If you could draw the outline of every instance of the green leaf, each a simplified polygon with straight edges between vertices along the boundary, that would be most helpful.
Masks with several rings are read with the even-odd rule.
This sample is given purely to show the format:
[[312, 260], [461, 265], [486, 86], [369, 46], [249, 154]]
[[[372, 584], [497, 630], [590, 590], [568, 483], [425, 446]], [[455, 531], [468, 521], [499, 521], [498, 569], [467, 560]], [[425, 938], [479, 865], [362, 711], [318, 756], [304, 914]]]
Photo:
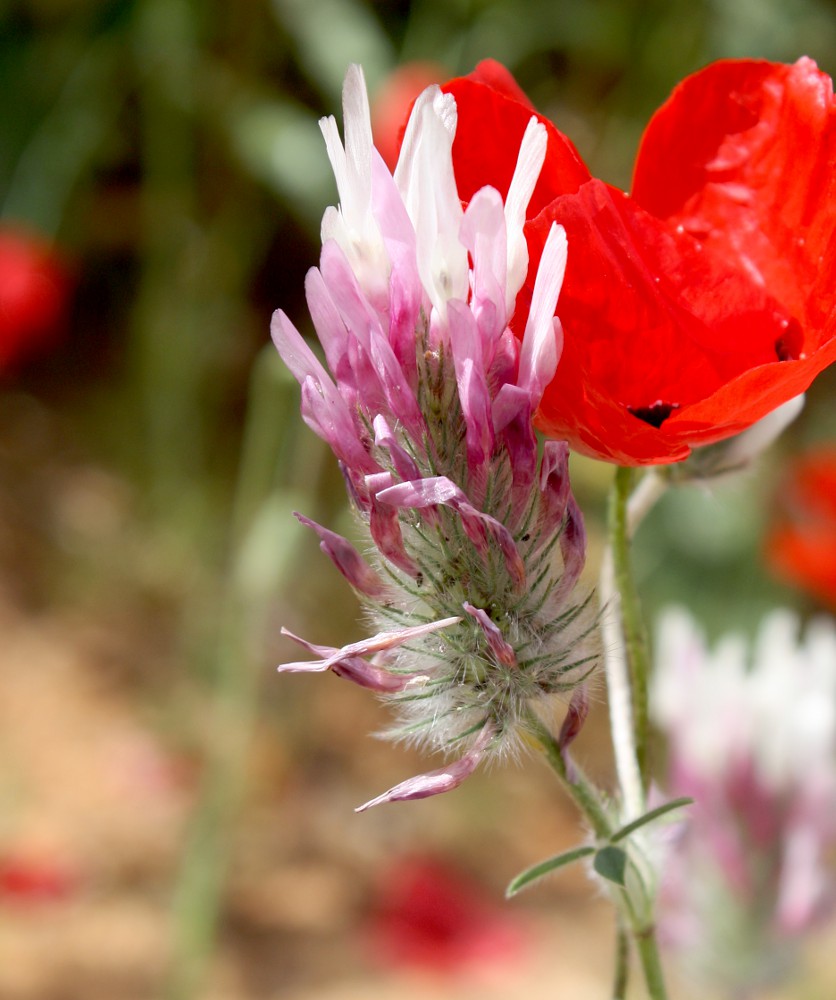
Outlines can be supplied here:
[[594, 870], [604, 878], [622, 887], [625, 887], [625, 876], [627, 861], [627, 854], [620, 848], [611, 845], [603, 848], [596, 853], [593, 863]]
[[636, 830], [673, 810], [692, 804], [694, 800], [689, 797], [681, 797], [653, 809], [622, 827], [610, 837], [611, 843], [616, 843], [625, 838]]
[[552, 857], [527, 869], [513, 879], [509, 884], [506, 891], [506, 898], [510, 898], [526, 886], [548, 874], [577, 860], [595, 853], [595, 848], [590, 846], [582, 846]]

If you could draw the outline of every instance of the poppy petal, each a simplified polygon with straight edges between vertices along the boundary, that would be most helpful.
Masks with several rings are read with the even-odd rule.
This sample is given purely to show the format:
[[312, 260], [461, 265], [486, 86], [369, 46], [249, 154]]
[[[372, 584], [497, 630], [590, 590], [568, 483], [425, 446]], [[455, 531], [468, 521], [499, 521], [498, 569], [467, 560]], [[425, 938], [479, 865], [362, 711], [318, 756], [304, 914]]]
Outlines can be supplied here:
[[[555, 220], [565, 227], [569, 244], [568, 262], [558, 310], [564, 327], [564, 353], [554, 378], [546, 390], [536, 421], [545, 434], [566, 438], [577, 450], [628, 464], [676, 461], [687, 456], [693, 442], [687, 432], [691, 407], [712, 396], [745, 372], [757, 383], [757, 369], [780, 361], [775, 347], [788, 323], [783, 307], [745, 273], [729, 266], [722, 256], [689, 235], [648, 214], [623, 193], [593, 179], [574, 194], [556, 199], [527, 229], [532, 266], [536, 265], [548, 228]], [[770, 374], [780, 400], [760, 399], [758, 417], [804, 388], [784, 394], [787, 376], [809, 384], [817, 364], [809, 364], [805, 372], [782, 369]], [[716, 440], [736, 431], [741, 423], [732, 407], [711, 428]], [[703, 415], [693, 414], [699, 425]]]
[[[833, 214], [836, 210], [836, 111], [831, 80], [806, 56], [791, 66], [750, 60], [718, 62], [682, 82], [650, 121], [641, 143], [635, 169], [633, 198], [650, 213], [683, 227], [722, 252], [768, 287], [805, 329], [807, 342], [814, 334], [807, 305], [830, 313], [836, 296], [832, 279], [836, 249]], [[829, 277], [821, 281], [823, 266]]]
[[477, 76], [454, 79], [441, 89], [455, 97], [458, 114], [458, 123], [453, 149], [453, 161], [459, 195], [464, 202], [469, 202], [477, 191], [487, 184], [495, 188], [506, 198], [517, 164], [518, 152], [529, 123], [534, 116], [545, 126], [547, 133], [547, 150], [545, 160], [528, 207], [529, 218], [537, 214], [557, 195], [576, 191], [591, 176], [572, 143], [547, 119], [535, 112], [516, 84], [495, 88], [493, 84], [499, 82], [491, 75], [491, 86], [481, 81], [477, 70]]

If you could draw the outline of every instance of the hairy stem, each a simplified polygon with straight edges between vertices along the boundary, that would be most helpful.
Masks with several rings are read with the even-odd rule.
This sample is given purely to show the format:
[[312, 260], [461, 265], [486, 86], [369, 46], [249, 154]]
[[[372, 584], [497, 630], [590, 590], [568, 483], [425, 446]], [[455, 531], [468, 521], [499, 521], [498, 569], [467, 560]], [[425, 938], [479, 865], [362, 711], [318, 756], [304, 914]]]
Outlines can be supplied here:
[[[650, 663], [646, 634], [632, 568], [630, 545], [632, 536], [639, 522], [667, 487], [666, 479], [654, 471], [647, 474], [633, 493], [633, 469], [619, 468], [616, 472], [609, 508], [609, 544], [602, 563], [600, 593], [603, 610], [602, 628], [604, 640], [613, 744], [622, 803], [622, 820], [635, 820], [644, 812], [650, 775], [648, 752], [649, 735], [648, 690]], [[666, 1000], [667, 994], [652, 921], [628, 907], [625, 914], [643, 971], [649, 1000]], [[627, 933], [622, 929], [619, 934], [614, 998], [623, 998], [626, 991]]]
[[621, 622], [631, 685], [635, 753], [644, 792], [649, 784], [648, 744], [649, 734], [648, 701], [648, 687], [650, 668], [647, 638], [631, 564], [628, 506], [633, 478], [632, 469], [622, 467], [617, 470], [610, 505], [609, 526], [615, 584], [620, 597]]
[[[614, 1000], [623, 1000], [626, 995], [629, 943], [629, 937], [635, 941], [648, 992], [648, 1000], [668, 1000], [653, 926], [645, 923], [641, 915], [625, 895], [624, 903], [619, 912], [619, 934], [617, 943]], [[602, 803], [600, 794], [575, 764], [569, 768], [557, 741], [543, 722], [532, 713], [527, 720], [532, 732], [544, 751], [548, 762], [590, 825], [595, 836], [600, 841], [608, 841], [616, 830]]]
[[667, 994], [661, 962], [658, 949], [654, 927], [650, 926], [634, 933], [636, 945], [645, 979], [649, 1000], [667, 1000]]
[[613, 553], [609, 546], [604, 554], [599, 584], [599, 597], [602, 608], [602, 629], [611, 731], [617, 777], [621, 795], [622, 818], [627, 821], [638, 818], [643, 813], [644, 793], [636, 746], [631, 680], [621, 622], [621, 598], [616, 586]]
[[617, 928], [614, 977], [613, 984], [613, 1000], [626, 1000], [627, 994], [629, 966], [629, 939], [628, 932], [619, 913], [617, 923]]
[[606, 839], [613, 833], [613, 826], [601, 802], [600, 795], [576, 765], [573, 764], [571, 775], [560, 746], [545, 724], [532, 713], [528, 720], [531, 730], [543, 749], [548, 762], [582, 813], [588, 821], [597, 838]]

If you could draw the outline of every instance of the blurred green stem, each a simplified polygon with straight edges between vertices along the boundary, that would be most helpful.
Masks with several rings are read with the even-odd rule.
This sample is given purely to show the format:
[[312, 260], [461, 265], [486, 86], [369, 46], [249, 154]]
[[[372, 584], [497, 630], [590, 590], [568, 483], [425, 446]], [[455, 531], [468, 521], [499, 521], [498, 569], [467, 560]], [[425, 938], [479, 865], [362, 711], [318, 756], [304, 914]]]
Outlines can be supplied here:
[[257, 659], [246, 648], [240, 606], [230, 597], [224, 611], [217, 661], [212, 713], [212, 741], [205, 761], [202, 786], [175, 891], [173, 906], [172, 958], [165, 994], [166, 1000], [190, 1000], [199, 995], [216, 937], [221, 898], [225, 879], [232, 819], [241, 802], [243, 773], [248, 750], [258, 683]]
[[116, 120], [124, 99], [117, 70], [121, 53], [122, 38], [115, 31], [94, 39], [81, 54], [59, 93], [53, 106], [40, 122], [20, 154], [7, 186], [0, 212], [5, 219], [13, 223], [27, 222], [42, 234], [55, 239], [63, 222], [68, 203], [77, 185], [89, 170], [108, 132]]
[[200, 291], [196, 257], [200, 249], [195, 207], [194, 69], [196, 60], [194, 14], [189, 0], [146, 0], [137, 7], [134, 41], [139, 87], [142, 182], [142, 262], [134, 332], [141, 426], [144, 433], [152, 497], [159, 511], [183, 504], [183, 485], [199, 478], [204, 452], [202, 409], [198, 404], [198, 382], [202, 358], [198, 317]]
[[629, 975], [629, 941], [628, 934], [620, 914], [617, 914], [615, 964], [613, 990], [613, 1000], [626, 1000]]
[[[292, 379], [280, 363], [271, 345], [262, 350], [252, 370], [241, 462], [233, 507], [231, 569], [220, 613], [212, 704], [211, 739], [207, 747], [202, 786], [175, 893], [173, 912], [173, 953], [165, 1000], [191, 1000], [199, 994], [215, 941], [234, 821], [243, 797], [245, 771], [256, 711], [265, 629], [271, 602], [293, 568], [292, 546], [269, 541], [263, 552], [263, 520], [277, 494], [279, 474], [284, 480], [296, 466], [292, 452], [296, 443], [297, 422], [285, 419], [294, 391], [288, 391]], [[261, 560], [252, 560], [252, 538], [255, 533]], [[276, 512], [283, 526], [286, 512], [282, 509]]]

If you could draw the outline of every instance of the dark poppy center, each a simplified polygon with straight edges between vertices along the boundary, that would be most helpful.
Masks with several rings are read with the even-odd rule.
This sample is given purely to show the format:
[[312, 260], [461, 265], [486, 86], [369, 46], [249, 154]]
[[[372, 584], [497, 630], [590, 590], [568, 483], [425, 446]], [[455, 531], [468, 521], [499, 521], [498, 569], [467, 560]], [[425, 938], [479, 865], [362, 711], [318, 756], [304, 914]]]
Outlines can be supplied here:
[[668, 403], [658, 399], [657, 401], [647, 406], [641, 407], [637, 407], [627, 406], [628, 411], [634, 416], [652, 426], [656, 428], [660, 428], [666, 419], [670, 416], [672, 412], [680, 407], [680, 403]]
[[792, 317], [782, 333], [776, 340], [774, 346], [775, 352], [779, 361], [796, 360], [802, 356], [803, 350], [803, 333], [800, 323]]

